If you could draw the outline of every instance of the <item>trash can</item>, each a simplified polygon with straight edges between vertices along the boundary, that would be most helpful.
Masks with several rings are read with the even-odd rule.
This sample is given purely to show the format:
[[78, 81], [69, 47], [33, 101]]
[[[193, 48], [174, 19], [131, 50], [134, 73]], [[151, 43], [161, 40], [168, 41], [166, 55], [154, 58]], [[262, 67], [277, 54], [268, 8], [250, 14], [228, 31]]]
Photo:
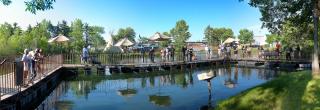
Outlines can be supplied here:
[[15, 75], [15, 83], [18, 87], [18, 85], [22, 85], [23, 83], [23, 62], [19, 60], [15, 60], [15, 66], [14, 64], [15, 68], [15, 73], [14, 71]]

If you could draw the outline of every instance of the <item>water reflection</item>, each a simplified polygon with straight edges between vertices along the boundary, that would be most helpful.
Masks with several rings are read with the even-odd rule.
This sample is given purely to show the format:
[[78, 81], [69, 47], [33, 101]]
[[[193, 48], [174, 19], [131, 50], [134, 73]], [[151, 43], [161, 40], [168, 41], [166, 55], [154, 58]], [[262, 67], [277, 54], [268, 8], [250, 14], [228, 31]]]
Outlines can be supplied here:
[[57, 110], [71, 110], [73, 105], [73, 102], [71, 101], [66, 100], [60, 101], [60, 98], [66, 94], [68, 89], [69, 89], [68, 83], [67, 85], [65, 82], [61, 82], [51, 94], [40, 104], [39, 105], [35, 110], [52, 110], [54, 108]]
[[134, 96], [136, 93], [137, 95], [137, 90], [130, 88], [129, 87], [129, 83], [135, 82], [134, 81], [134, 79], [132, 78], [128, 78], [127, 81], [127, 85], [126, 83], [127, 87], [128, 88], [124, 89], [118, 90], [118, 95], [123, 96], [127, 98]]
[[[119, 103], [126, 103], [126, 106], [130, 107], [134, 107], [138, 104], [148, 109], [158, 109], [155, 107], [159, 107], [171, 109], [184, 109], [179, 107], [183, 106], [192, 109], [206, 109], [214, 107], [214, 103], [216, 100], [220, 100], [236, 94], [246, 89], [262, 83], [276, 76], [276, 72], [272, 70], [230, 67], [225, 67], [223, 68], [208, 68], [199, 70], [182, 72], [150, 73], [128, 74], [115, 74], [107, 76], [102, 76], [97, 73], [99, 72], [92, 72], [86, 71], [80, 72], [76, 78], [69, 81], [63, 81], [56, 89], [39, 107], [47, 108], [43, 110], [52, 110], [53, 107], [56, 110], [85, 109], [77, 106], [90, 106], [90, 101], [97, 100], [105, 103], [100, 105], [100, 107], [106, 107], [106, 109], [116, 109], [107, 107], [112, 106], [116, 106], [120, 108], [127, 109]], [[88, 102], [82, 102], [78, 99], [84, 99]], [[205, 75], [200, 79], [201, 74]], [[199, 80], [194, 80], [197, 76]], [[129, 100], [123, 100], [123, 98], [127, 99]], [[110, 106], [105, 105], [106, 103]], [[188, 98], [186, 99], [186, 94]]]
[[208, 98], [208, 103], [207, 105], [201, 106], [201, 108], [199, 109], [203, 110], [207, 110], [211, 108], [212, 108], [211, 99], [212, 101], [212, 93], [211, 78], [212, 80], [215, 76], [216, 78], [216, 74], [215, 70], [213, 73], [213, 70], [208, 71], [210, 72], [205, 72], [197, 75], [199, 80], [202, 81], [206, 81], [208, 86], [208, 91], [209, 95]]
[[164, 106], [164, 107], [172, 105], [171, 104], [171, 100], [170, 96], [155, 95], [150, 95], [149, 97], [149, 101], [154, 104], [158, 106]]

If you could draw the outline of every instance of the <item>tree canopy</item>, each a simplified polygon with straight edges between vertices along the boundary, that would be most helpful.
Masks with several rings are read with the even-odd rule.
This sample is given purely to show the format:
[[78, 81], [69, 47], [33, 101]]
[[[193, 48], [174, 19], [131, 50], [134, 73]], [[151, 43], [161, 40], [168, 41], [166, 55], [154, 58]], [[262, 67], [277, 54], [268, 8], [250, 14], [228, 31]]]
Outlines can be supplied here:
[[253, 35], [254, 37], [253, 32], [254, 31], [250, 31], [247, 29], [242, 29], [239, 31], [239, 35], [238, 38], [240, 43], [242, 44], [246, 44], [254, 42]]
[[[55, 1], [56, 0], [32, 0], [28, 1], [24, 1], [25, 5], [26, 5], [26, 9], [25, 10], [30, 12], [34, 14], [36, 14], [36, 13], [38, 10], [43, 11], [51, 9], [53, 9], [53, 6], [52, 6]], [[12, 2], [12, 0], [0, 0], [0, 4], [1, 2], [3, 5], [7, 5], [6, 6], [11, 4]]]
[[172, 35], [174, 42], [174, 44], [175, 48], [180, 49], [185, 45], [186, 45], [186, 41], [191, 37], [191, 33], [189, 31], [189, 27], [186, 22], [185, 20], [180, 20], [176, 22], [176, 26], [170, 30], [170, 34]]
[[230, 37], [233, 38], [234, 38], [234, 34], [232, 30], [233, 29], [227, 28], [214, 28], [209, 25], [209, 27], [208, 25], [204, 31], [205, 39], [211, 44], [216, 45]]
[[[300, 25], [300, 23], [306, 23], [304, 22], [310, 23], [312, 22], [313, 12], [313, 11], [315, 7], [319, 7], [316, 2], [318, 2], [318, 0], [250, 0], [248, 5], [259, 8], [260, 11], [262, 15], [262, 18], [260, 19], [263, 23], [262, 27], [265, 27], [269, 29], [272, 33], [279, 32], [280, 32], [283, 26], [283, 25], [286, 21], [290, 21], [296, 25]], [[319, 10], [314, 10], [318, 13], [319, 13]]]
[[[28, 26], [27, 30], [22, 30], [17, 23], [10, 24], [8, 23], [0, 24], [0, 52], [1, 50], [0, 56], [17, 54], [22, 53], [23, 49], [27, 48], [30, 49], [40, 48], [44, 50], [45, 53], [52, 52], [57, 52], [66, 51], [71, 50], [80, 51], [84, 45], [83, 34], [82, 22], [79, 18], [71, 23], [71, 26], [68, 26], [67, 22], [62, 23], [64, 28], [69, 31], [60, 31], [56, 33], [62, 34], [65, 32], [66, 36], [72, 40], [70, 42], [62, 45], [62, 49], [58, 44], [52, 43], [54, 44], [49, 44], [48, 41], [49, 39], [58, 35], [52, 36], [53, 29], [57, 29], [62, 24], [53, 25], [49, 20], [43, 20], [36, 25], [32, 27], [33, 26]], [[103, 27], [95, 26], [89, 26], [89, 36], [91, 47], [97, 48], [101, 48], [105, 46], [105, 42], [102, 36], [104, 32]]]
[[271, 44], [272, 44], [277, 41], [280, 41], [280, 36], [277, 34], [269, 34], [267, 35], [266, 36], [266, 43]]
[[112, 35], [112, 37], [114, 41], [114, 42], [118, 42], [120, 39], [127, 38], [131, 41], [135, 42], [136, 33], [135, 32], [133, 28], [129, 27], [125, 28], [124, 30], [124, 28], [120, 28], [117, 33], [116, 35]]
[[[268, 28], [270, 32], [275, 33], [280, 33], [285, 23], [288, 22], [292, 23], [295, 26], [297, 26], [302, 29], [308, 29], [308, 25], [312, 23], [313, 21], [314, 45], [313, 59], [312, 66], [312, 70], [315, 76], [320, 76], [320, 73], [318, 57], [318, 24], [320, 12], [320, 1], [318, 0], [250, 0], [249, 3], [251, 6], [259, 8], [260, 11], [262, 15], [262, 18], [260, 19], [263, 23], [262, 27], [264, 27]], [[239, 1], [243, 1], [245, 0], [241, 0]]]

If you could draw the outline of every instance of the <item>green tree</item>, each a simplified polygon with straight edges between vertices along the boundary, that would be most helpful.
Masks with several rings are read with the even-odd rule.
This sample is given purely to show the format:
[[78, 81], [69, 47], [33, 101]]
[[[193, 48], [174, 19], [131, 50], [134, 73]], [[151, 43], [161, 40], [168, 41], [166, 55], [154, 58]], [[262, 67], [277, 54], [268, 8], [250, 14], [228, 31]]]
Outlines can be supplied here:
[[233, 29], [227, 28], [213, 28], [209, 26], [206, 27], [208, 28], [206, 28], [204, 33], [205, 35], [205, 39], [210, 43], [215, 44], [219, 44], [219, 43], [224, 41], [228, 38], [230, 38], [228, 37], [234, 38], [234, 34], [232, 30]]
[[189, 29], [189, 27], [186, 22], [187, 21], [182, 20], [178, 20], [180, 21], [177, 21], [175, 28], [174, 28], [170, 30], [170, 34], [172, 35], [174, 41], [173, 45], [174, 43], [175, 49], [176, 47], [179, 51], [185, 44], [186, 46], [186, 42], [191, 36], [191, 34], [188, 29]]
[[217, 36], [219, 36], [220, 41], [224, 41], [228, 38], [230, 38], [228, 37], [234, 38], [234, 31], [233, 33], [232, 29], [228, 28], [216, 28], [215, 27], [214, 32]]
[[83, 25], [84, 25], [82, 21], [79, 19], [77, 19], [71, 23], [71, 31], [70, 36], [72, 40], [71, 44], [71, 48], [74, 49], [76, 49], [76, 51], [81, 51], [84, 46], [85, 46], [85, 42], [83, 38]]
[[149, 39], [147, 37], [141, 36], [139, 35], [138, 41], [141, 43], [147, 43]]
[[112, 37], [114, 41], [114, 42], [118, 42], [119, 40], [124, 38], [128, 38], [129, 40], [134, 42], [135, 40], [134, 41], [136, 34], [133, 28], [129, 27], [126, 28], [125, 29], [121, 28], [119, 29], [116, 35], [113, 35]]
[[205, 30], [204, 32], [205, 38], [208, 42], [210, 45], [218, 45], [219, 43], [219, 36], [218, 36], [214, 33], [214, 29], [211, 27], [209, 26], [211, 25], [208, 25]]
[[[171, 44], [171, 40], [166, 40], [168, 41], [160, 41], [159, 44], [160, 48], [162, 48], [166, 47]], [[169, 32], [163, 32], [163, 35], [170, 36], [171, 36]]]
[[270, 34], [266, 35], [267, 39], [266, 37], [266, 43], [270, 44], [270, 45], [277, 41], [280, 41], [281, 40], [279, 35], [277, 34]]
[[56, 30], [58, 34], [63, 34], [61, 35], [69, 36], [70, 31], [70, 27], [67, 25], [67, 21], [63, 20], [60, 24], [59, 21], [56, 27]]
[[247, 29], [242, 29], [238, 32], [240, 33], [238, 37], [241, 44], [246, 44], [254, 42], [253, 35], [254, 37], [253, 32], [254, 31], [250, 31]]
[[[43, 11], [51, 9], [53, 9], [53, 6], [52, 6], [55, 1], [56, 0], [31, 0], [29, 1], [24, 1], [26, 6], [26, 9], [25, 10], [30, 12], [34, 14], [36, 14], [36, 13], [38, 10]], [[1, 2], [3, 5], [7, 5], [6, 6], [11, 4], [13, 2], [10, 0], [0, 0], [0, 4]]]
[[96, 48], [97, 49], [101, 50], [105, 47], [106, 43], [106, 42], [102, 36], [102, 34], [106, 33], [105, 32], [103, 27], [95, 26], [89, 26], [89, 39], [91, 46]]
[[[318, 57], [318, 24], [320, 12], [320, 0], [250, 0], [249, 3], [251, 6], [259, 8], [260, 11], [262, 15], [261, 21], [264, 22], [262, 26], [267, 28], [273, 33], [280, 32], [284, 23], [288, 21], [301, 28], [306, 28], [308, 27], [301, 25], [307, 23], [309, 23], [308, 24], [313, 22], [314, 27], [313, 31], [314, 35], [314, 48], [312, 66], [312, 72], [314, 76], [320, 76], [320, 73]], [[239, 0], [242, 1], [244, 0]]]

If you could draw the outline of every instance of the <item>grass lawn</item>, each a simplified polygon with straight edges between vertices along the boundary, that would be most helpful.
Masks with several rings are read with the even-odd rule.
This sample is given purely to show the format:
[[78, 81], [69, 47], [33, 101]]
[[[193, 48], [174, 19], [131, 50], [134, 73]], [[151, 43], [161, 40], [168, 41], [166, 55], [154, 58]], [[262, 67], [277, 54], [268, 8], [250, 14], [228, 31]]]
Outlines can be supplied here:
[[266, 83], [255, 87], [245, 91], [237, 95], [223, 101], [219, 102], [216, 109], [219, 110], [320, 110], [320, 79], [313, 79], [310, 71], [302, 71], [300, 72], [296, 72], [289, 74], [281, 76]]

